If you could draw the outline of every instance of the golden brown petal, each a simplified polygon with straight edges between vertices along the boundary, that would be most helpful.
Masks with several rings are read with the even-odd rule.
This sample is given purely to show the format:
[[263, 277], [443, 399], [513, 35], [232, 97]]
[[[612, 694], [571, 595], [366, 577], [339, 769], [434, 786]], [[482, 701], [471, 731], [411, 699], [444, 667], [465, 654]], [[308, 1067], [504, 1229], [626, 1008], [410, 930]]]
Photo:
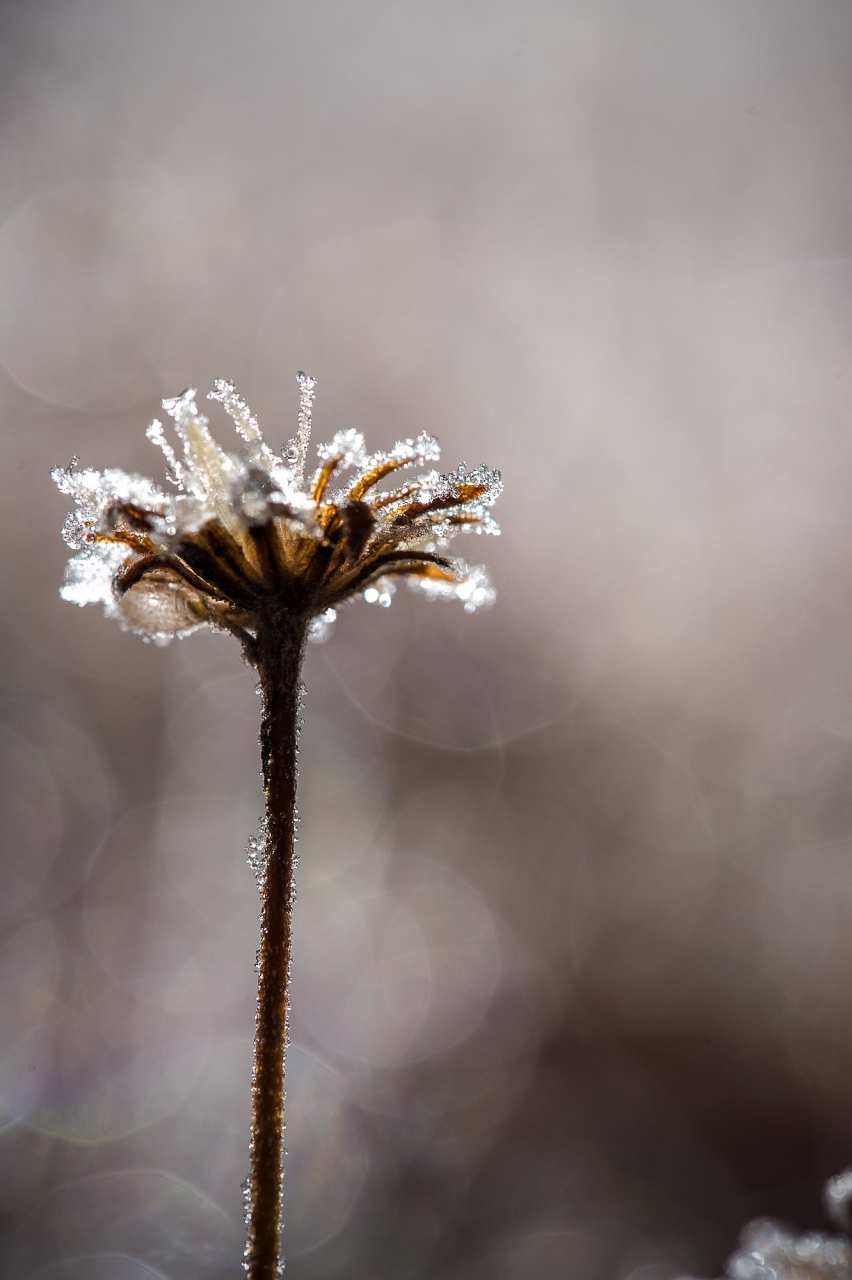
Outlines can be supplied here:
[[378, 465], [363, 475], [350, 489], [348, 495], [350, 501], [360, 501], [370, 489], [383, 478], [407, 464], [403, 461], [391, 459]]
[[321, 502], [331, 477], [337, 467], [342, 459], [339, 454], [327, 460], [322, 467], [318, 476], [311, 495], [314, 501], [318, 504]]
[[409, 524], [420, 516], [435, 511], [448, 510], [481, 497], [486, 491], [486, 485], [455, 484], [456, 495], [437, 496], [426, 502], [414, 502], [405, 507], [393, 518], [392, 525], [399, 527], [403, 527]]
[[331, 584], [332, 590], [324, 601], [325, 606], [333, 606], [361, 589], [372, 580], [381, 576], [408, 573], [418, 576], [436, 576], [448, 581], [455, 581], [450, 562], [444, 558], [429, 552], [410, 550], [399, 550], [371, 556], [351, 574], [341, 576], [339, 582]]

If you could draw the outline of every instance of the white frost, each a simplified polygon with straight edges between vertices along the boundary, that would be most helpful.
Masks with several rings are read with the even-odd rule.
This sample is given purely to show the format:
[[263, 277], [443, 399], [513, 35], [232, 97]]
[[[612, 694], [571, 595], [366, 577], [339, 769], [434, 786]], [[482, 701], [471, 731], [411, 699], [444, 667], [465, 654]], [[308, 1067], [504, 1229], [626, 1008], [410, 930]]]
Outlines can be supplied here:
[[[241, 438], [240, 452], [226, 452], [210, 434], [208, 418], [199, 411], [194, 387], [162, 403], [172, 421], [177, 448], [167, 437], [163, 424], [155, 418], [146, 436], [164, 453], [170, 493], [149, 478], [116, 470], [79, 469], [76, 458], [67, 469], [54, 468], [51, 474], [61, 491], [75, 499], [75, 510], [66, 520], [63, 537], [79, 553], [67, 566], [62, 597], [79, 604], [102, 603], [108, 616], [159, 642], [197, 628], [198, 620], [186, 615], [179, 597], [139, 584], [119, 602], [112, 587], [117, 572], [144, 553], [136, 546], [110, 540], [117, 522], [139, 512], [139, 532], [150, 552], [166, 551], [214, 518], [237, 537], [250, 525], [277, 517], [299, 534], [318, 534], [312, 490], [319, 472], [305, 479], [316, 380], [301, 372], [298, 431], [279, 456], [267, 446], [257, 421], [230, 381], [218, 379], [209, 398], [223, 405]], [[489, 511], [503, 489], [500, 473], [481, 466], [469, 471], [463, 463], [453, 472], [425, 471], [392, 489], [371, 488], [368, 495], [376, 524], [372, 536], [377, 547], [385, 543], [413, 550], [433, 549], [435, 539], [448, 539], [459, 532], [500, 533]], [[440, 458], [439, 442], [425, 433], [396, 443], [391, 450], [368, 454], [361, 433], [349, 428], [315, 450], [320, 463], [337, 458], [337, 470], [356, 473], [329, 500], [343, 505], [357, 484], [385, 466], [390, 477], [401, 467], [423, 466]], [[409, 585], [429, 599], [459, 599], [468, 613], [492, 604], [496, 595], [484, 566], [471, 567], [456, 561], [454, 582], [409, 575]], [[368, 582], [363, 599], [387, 608], [396, 588], [391, 576]], [[333, 609], [313, 621], [310, 638], [320, 643], [331, 633]], [[417, 509], [443, 497], [456, 502], [446, 513]], [[483, 486], [483, 494], [466, 502], [460, 500], [460, 485]]]

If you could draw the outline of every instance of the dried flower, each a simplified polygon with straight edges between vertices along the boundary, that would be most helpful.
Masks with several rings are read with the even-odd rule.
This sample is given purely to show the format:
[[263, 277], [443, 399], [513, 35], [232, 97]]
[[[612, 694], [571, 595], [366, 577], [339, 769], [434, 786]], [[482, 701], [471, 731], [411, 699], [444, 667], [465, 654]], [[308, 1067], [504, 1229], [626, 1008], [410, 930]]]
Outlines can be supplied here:
[[446, 557], [447, 540], [457, 532], [499, 533], [489, 509], [503, 488], [499, 473], [482, 466], [468, 472], [463, 464], [447, 476], [431, 469], [390, 490], [379, 490], [380, 482], [404, 469], [438, 460], [438, 442], [427, 434], [397, 443], [389, 452], [367, 453], [361, 433], [345, 430], [317, 449], [319, 466], [308, 480], [305, 472], [315, 380], [302, 373], [298, 432], [279, 457], [269, 449], [252, 414], [231, 383], [219, 380], [208, 398], [222, 403], [245, 443], [240, 454], [225, 452], [210, 435], [207, 418], [199, 412], [193, 387], [162, 405], [173, 421], [181, 449], [176, 453], [157, 419], [148, 428], [147, 436], [163, 450], [174, 492], [166, 492], [149, 479], [117, 470], [79, 470], [76, 458], [68, 469], [55, 468], [51, 474], [61, 491], [74, 497], [78, 508], [67, 519], [63, 536], [80, 553], [68, 563], [62, 597], [82, 605], [99, 602], [125, 627], [161, 644], [205, 624], [237, 634], [250, 653], [259, 615], [271, 607], [314, 620], [308, 635], [315, 640], [326, 639], [340, 604], [359, 593], [371, 603], [389, 605], [399, 576], [430, 598], [457, 598], [469, 612], [492, 603], [496, 596], [484, 568]]
[[[153, 421], [147, 436], [164, 451], [175, 492], [167, 493], [148, 479], [116, 470], [53, 469], [54, 481], [77, 502], [63, 530], [67, 542], [80, 553], [67, 566], [63, 597], [80, 605], [98, 602], [125, 627], [161, 644], [204, 625], [233, 632], [257, 670], [263, 699], [260, 738], [266, 807], [261, 839], [250, 842], [249, 855], [262, 893], [247, 1225], [246, 1267], [250, 1280], [275, 1280], [279, 1275], [284, 1078], [293, 895], [297, 747], [301, 666], [306, 639], [324, 640], [342, 603], [358, 594], [374, 604], [389, 605], [399, 576], [430, 598], [458, 598], [468, 612], [492, 603], [495, 595], [485, 570], [446, 557], [447, 540], [457, 532], [498, 533], [489, 509], [503, 488], [499, 473], [482, 466], [443, 475], [433, 468], [390, 490], [377, 487], [404, 468], [437, 461], [438, 443], [426, 434], [370, 455], [359, 432], [345, 430], [317, 449], [319, 465], [308, 481], [305, 472], [315, 381], [302, 373], [298, 432], [279, 457], [268, 448], [255, 419], [230, 382], [219, 381], [210, 397], [223, 404], [245, 444], [240, 454], [227, 453], [212, 439], [192, 388], [162, 405], [173, 420], [181, 455], [168, 442], [161, 422]], [[346, 471], [355, 475], [332, 490]]]

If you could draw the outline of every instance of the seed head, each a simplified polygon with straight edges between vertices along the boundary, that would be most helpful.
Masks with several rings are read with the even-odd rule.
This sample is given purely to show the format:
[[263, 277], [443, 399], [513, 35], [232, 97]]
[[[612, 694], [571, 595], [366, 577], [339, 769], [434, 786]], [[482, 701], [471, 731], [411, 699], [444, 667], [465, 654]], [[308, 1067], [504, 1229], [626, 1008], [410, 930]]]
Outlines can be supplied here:
[[341, 603], [359, 594], [368, 602], [389, 605], [399, 577], [429, 598], [460, 599], [468, 612], [492, 604], [496, 596], [485, 569], [446, 556], [450, 538], [458, 532], [499, 533], [489, 509], [503, 489], [500, 474], [482, 465], [468, 472], [463, 464], [450, 474], [425, 469], [400, 485], [396, 474], [404, 468], [424, 466], [439, 459], [438, 441], [424, 434], [397, 443], [389, 452], [367, 453], [361, 433], [346, 429], [317, 448], [318, 468], [305, 477], [315, 380], [301, 372], [298, 431], [279, 457], [266, 445], [256, 420], [231, 383], [219, 380], [209, 398], [223, 404], [243, 441], [240, 452], [226, 453], [210, 435], [207, 417], [199, 412], [193, 387], [162, 405], [173, 420], [178, 449], [173, 448], [160, 421], [153, 421], [146, 434], [165, 454], [171, 493], [147, 478], [117, 470], [80, 470], [77, 459], [51, 473], [60, 490], [75, 498], [76, 508], [65, 521], [64, 538], [79, 553], [68, 562], [62, 597], [80, 605], [101, 602], [123, 627], [161, 644], [206, 625], [238, 634], [249, 656], [260, 619], [282, 610], [311, 621], [309, 636], [325, 640]]

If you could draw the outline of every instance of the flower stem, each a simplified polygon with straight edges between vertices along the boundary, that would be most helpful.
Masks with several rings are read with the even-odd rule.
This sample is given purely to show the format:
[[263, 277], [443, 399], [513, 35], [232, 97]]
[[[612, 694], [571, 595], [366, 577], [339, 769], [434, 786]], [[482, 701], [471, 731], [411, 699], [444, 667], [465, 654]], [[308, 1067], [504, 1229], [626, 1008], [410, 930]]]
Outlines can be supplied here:
[[249, 1280], [275, 1280], [280, 1274], [280, 1257], [284, 1074], [288, 1018], [288, 983], [290, 962], [296, 804], [296, 765], [300, 678], [306, 638], [307, 620], [280, 609], [260, 621], [254, 654], [259, 675], [263, 702], [260, 738], [266, 806], [267, 842], [262, 886], [261, 933], [254, 1067], [248, 1233], [246, 1263]]

